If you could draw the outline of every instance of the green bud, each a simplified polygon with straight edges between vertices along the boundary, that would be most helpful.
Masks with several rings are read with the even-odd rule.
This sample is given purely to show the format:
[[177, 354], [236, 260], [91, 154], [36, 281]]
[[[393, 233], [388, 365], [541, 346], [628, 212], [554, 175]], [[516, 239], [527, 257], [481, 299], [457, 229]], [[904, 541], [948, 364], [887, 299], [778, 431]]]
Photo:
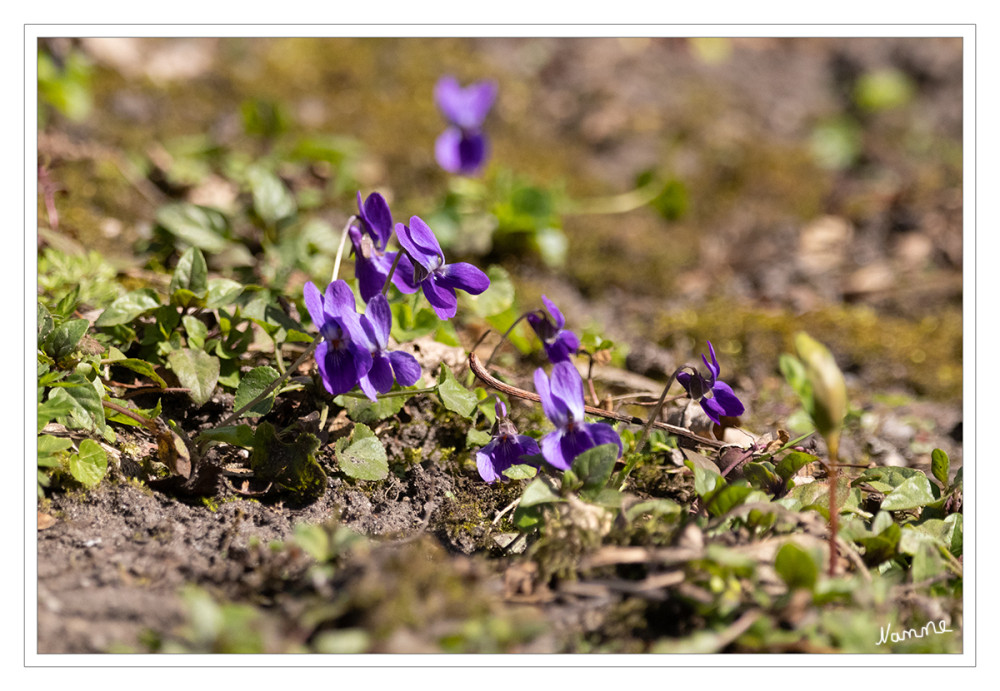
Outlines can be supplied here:
[[802, 331], [795, 335], [795, 345], [798, 356], [804, 365], [812, 394], [812, 405], [809, 412], [817, 429], [827, 440], [834, 455], [848, 407], [846, 386], [843, 375], [829, 349]]

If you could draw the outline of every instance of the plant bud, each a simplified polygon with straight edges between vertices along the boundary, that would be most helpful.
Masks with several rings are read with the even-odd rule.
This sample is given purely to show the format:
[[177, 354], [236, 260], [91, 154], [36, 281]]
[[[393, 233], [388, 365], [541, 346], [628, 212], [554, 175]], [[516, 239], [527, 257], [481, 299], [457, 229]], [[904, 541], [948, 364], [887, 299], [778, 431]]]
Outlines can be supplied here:
[[811, 386], [812, 402], [810, 413], [817, 430], [826, 438], [830, 448], [835, 450], [848, 406], [846, 386], [842, 373], [828, 348], [805, 333], [800, 331], [795, 337], [795, 345], [798, 356], [805, 366], [806, 374]]

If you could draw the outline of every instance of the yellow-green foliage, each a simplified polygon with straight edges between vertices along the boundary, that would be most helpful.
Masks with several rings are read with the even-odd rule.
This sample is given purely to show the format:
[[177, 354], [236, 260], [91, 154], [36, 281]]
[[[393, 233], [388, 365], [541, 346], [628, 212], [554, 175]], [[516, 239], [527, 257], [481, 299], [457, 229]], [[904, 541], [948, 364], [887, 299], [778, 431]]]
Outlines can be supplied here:
[[864, 380], [875, 391], [910, 386], [919, 394], [940, 400], [959, 399], [962, 392], [962, 315], [959, 307], [948, 307], [915, 323], [901, 318], [878, 315], [872, 308], [862, 305], [836, 305], [800, 315], [739, 305], [726, 300], [717, 300], [698, 307], [664, 314], [658, 319], [650, 336], [669, 346], [680, 343], [696, 352], [710, 338], [718, 351], [724, 372], [762, 373], [775, 370], [780, 353], [794, 353], [794, 332], [806, 331], [823, 341], [840, 357], [845, 371], [862, 370]]

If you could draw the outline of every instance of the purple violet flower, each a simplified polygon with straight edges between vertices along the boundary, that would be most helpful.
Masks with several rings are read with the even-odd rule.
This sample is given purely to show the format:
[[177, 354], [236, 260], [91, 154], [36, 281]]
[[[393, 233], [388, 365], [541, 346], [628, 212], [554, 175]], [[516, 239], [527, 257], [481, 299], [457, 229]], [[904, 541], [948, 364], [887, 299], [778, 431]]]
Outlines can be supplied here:
[[526, 318], [535, 332], [541, 340], [547, 356], [551, 363], [566, 361], [580, 349], [580, 343], [578, 337], [571, 331], [564, 329], [565, 319], [561, 311], [543, 294], [542, 299], [547, 312], [540, 310], [528, 314]]
[[438, 107], [451, 125], [439, 137], [435, 144], [435, 153], [438, 164], [448, 172], [468, 175], [476, 173], [485, 161], [489, 151], [489, 141], [480, 129], [494, 101], [497, 91], [496, 83], [489, 81], [477, 82], [463, 89], [453, 77], [447, 76], [440, 79], [435, 87], [434, 96]]
[[312, 282], [307, 282], [304, 287], [304, 301], [312, 319], [324, 339], [316, 348], [315, 357], [319, 371], [325, 387], [332, 396], [348, 392], [356, 386], [361, 378], [367, 375], [372, 366], [372, 357], [367, 346], [368, 340], [356, 311], [354, 294], [342, 279], [329, 283], [324, 296]]
[[481, 477], [486, 482], [491, 484], [502, 477], [503, 471], [519, 463], [523, 457], [536, 455], [540, 452], [537, 442], [530, 437], [518, 434], [516, 428], [507, 416], [506, 406], [499, 398], [496, 403], [497, 423], [497, 430], [490, 442], [476, 453], [477, 466]]
[[553, 366], [551, 380], [547, 378], [542, 368], [537, 369], [534, 375], [535, 388], [541, 400], [543, 410], [556, 429], [543, 437], [541, 444], [542, 455], [549, 464], [561, 470], [567, 470], [580, 454], [594, 447], [605, 444], [616, 444], [622, 454], [622, 444], [618, 433], [609, 425], [602, 423], [589, 423], [584, 420], [584, 406], [583, 383], [579, 373], [570, 361], [562, 361]]
[[376, 393], [386, 393], [392, 389], [394, 381], [398, 381], [401, 386], [411, 386], [420, 379], [421, 369], [415, 357], [407, 352], [388, 350], [392, 319], [391, 311], [387, 300], [380, 292], [368, 301], [365, 314], [361, 318], [361, 325], [366, 335], [366, 341], [372, 360], [371, 368], [359, 381], [360, 387], [370, 399], [376, 399]]
[[[392, 265], [397, 253], [384, 251], [393, 233], [392, 217], [387, 203], [380, 193], [372, 193], [363, 201], [359, 190], [357, 196], [359, 226], [352, 225], [348, 232], [353, 248], [355, 259], [355, 275], [357, 279], [362, 300], [367, 302], [382, 291]], [[397, 271], [393, 276], [393, 283], [399, 287], [404, 277]], [[400, 259], [400, 263], [410, 263], [405, 256]], [[414, 292], [415, 288], [411, 288], [408, 292]]]
[[446, 264], [442, 250], [432, 230], [419, 217], [413, 216], [409, 226], [397, 222], [395, 229], [398, 241], [412, 261], [397, 265], [396, 273], [401, 275], [401, 281], [396, 285], [403, 293], [414, 293], [419, 287], [440, 319], [447, 320], [454, 316], [457, 310], [457, 296], [454, 290], [459, 289], [473, 295], [482, 294], [491, 284], [485, 273], [471, 264], [463, 262]]
[[739, 417], [744, 411], [744, 407], [728, 384], [718, 380], [721, 371], [712, 345], [709, 340], [708, 345], [710, 350], [711, 364], [703, 354], [702, 358], [710, 374], [710, 378], [707, 379], [697, 372], [692, 374], [685, 371], [678, 373], [677, 380], [685, 389], [692, 400], [699, 401], [701, 406], [710, 419], [717, 424], [721, 424], [720, 418], [724, 416]]

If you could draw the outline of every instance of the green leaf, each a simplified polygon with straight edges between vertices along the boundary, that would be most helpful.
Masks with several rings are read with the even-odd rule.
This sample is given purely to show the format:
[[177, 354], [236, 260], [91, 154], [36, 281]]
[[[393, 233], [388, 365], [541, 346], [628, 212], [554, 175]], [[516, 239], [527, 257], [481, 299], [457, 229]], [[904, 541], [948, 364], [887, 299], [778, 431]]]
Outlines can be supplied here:
[[873, 567], [893, 557], [897, 554], [902, 532], [899, 524], [893, 523], [877, 535], [856, 539], [857, 543], [864, 548], [865, 552], [864, 558], [867, 565]]
[[536, 476], [538, 472], [538, 467], [528, 464], [516, 464], [502, 471], [502, 474], [510, 479], [515, 480], [530, 479]]
[[107, 471], [107, 455], [101, 446], [93, 440], [85, 439], [79, 444], [79, 453], [71, 456], [69, 463], [70, 472], [74, 479], [90, 489], [100, 483]]
[[355, 422], [369, 425], [393, 416], [401, 410], [408, 399], [402, 396], [396, 396], [378, 399], [374, 403], [368, 399], [341, 395], [334, 398], [334, 403], [344, 408], [349, 419]]
[[894, 524], [891, 513], [888, 511], [882, 511], [880, 510], [871, 522], [871, 533], [875, 535], [880, 534]]
[[[261, 366], [255, 368], [243, 376], [237, 389], [234, 400], [234, 409], [239, 410], [248, 403], [259, 395], [281, 376], [279, 372], [270, 366]], [[272, 409], [276, 391], [272, 391], [267, 397], [257, 403], [241, 415], [244, 417], [266, 415]]]
[[933, 475], [943, 487], [947, 488], [949, 483], [950, 461], [948, 454], [942, 450], [937, 448], [932, 451], [932, 461], [931, 466]]
[[170, 299], [170, 304], [174, 306], [185, 308], [192, 307], [200, 308], [204, 306], [204, 300], [195, 294], [194, 292], [184, 288], [180, 288], [172, 292]]
[[253, 166], [248, 170], [247, 175], [253, 199], [254, 210], [261, 219], [270, 227], [274, 228], [282, 221], [295, 215], [297, 211], [296, 202], [277, 175], [260, 166]]
[[715, 465], [711, 463], [708, 459], [698, 454], [690, 454], [685, 461], [685, 465], [693, 471], [694, 475], [696, 492], [701, 498], [705, 499], [720, 486], [725, 484], [725, 482]]
[[49, 312], [43, 304], [39, 302], [37, 305], [37, 345], [40, 350], [42, 348], [53, 328], [54, 324], [52, 317]]
[[959, 468], [956, 474], [954, 482], [949, 486], [948, 491], [950, 492], [959, 489], [963, 488], [963, 472], [964, 468]]
[[962, 525], [961, 514], [950, 514], [947, 519], [933, 519], [925, 520], [918, 524], [907, 524], [904, 530], [904, 541], [900, 551], [911, 554], [915, 553], [916, 538], [930, 540], [950, 551], [957, 557], [962, 554]]
[[881, 506], [882, 510], [893, 511], [911, 509], [921, 507], [934, 502], [935, 498], [929, 479], [921, 472], [919, 475], [911, 477], [887, 494]]
[[259, 479], [273, 483], [280, 490], [290, 492], [304, 499], [315, 499], [322, 496], [326, 489], [326, 476], [314, 455], [320, 445], [319, 439], [314, 435], [307, 433], [300, 433], [294, 442], [287, 444], [279, 439], [269, 422], [261, 422], [256, 431], [250, 461], [250, 467]]
[[80, 288], [80, 284], [75, 284], [72, 288], [55, 306], [53, 313], [61, 317], [68, 318], [74, 311], [79, 301]]
[[[102, 430], [105, 426], [104, 408], [101, 402], [101, 395], [97, 391], [93, 383], [80, 375], [74, 374], [66, 380], [66, 387], [59, 389], [64, 392], [70, 402], [70, 410], [68, 426], [89, 430]], [[56, 397], [56, 391], [50, 394], [50, 400]], [[64, 401], [60, 401], [59, 406], [65, 405]]]
[[466, 439], [466, 448], [477, 448], [485, 446], [491, 441], [492, 437], [489, 431], [472, 428], [467, 432]]
[[219, 359], [202, 351], [185, 348], [172, 351], [167, 357], [168, 363], [178, 378], [182, 386], [189, 389], [189, 395], [199, 407], [210, 399], [215, 389], [220, 371], [220, 363]]
[[155, 292], [150, 289], [141, 289], [130, 292], [114, 301], [95, 321], [95, 327], [105, 327], [128, 324], [136, 320], [139, 316], [152, 311], [160, 307], [160, 302]]
[[203, 253], [199, 248], [194, 246], [187, 249], [182, 255], [174, 271], [169, 287], [169, 292], [172, 294], [181, 289], [189, 291], [199, 298], [204, 298], [207, 293], [207, 264]]
[[161, 387], [167, 387], [166, 382], [155, 371], [152, 365], [147, 361], [134, 358], [115, 359], [111, 364], [116, 367], [124, 367], [141, 375], [146, 377]]
[[653, 499], [639, 502], [629, 507], [625, 512], [626, 519], [631, 522], [644, 515], [649, 514], [655, 517], [662, 516], [677, 515], [681, 513], [681, 506], [677, 503], [668, 499]]
[[[794, 487], [778, 502], [787, 508], [791, 508], [805, 510], [809, 509], [816, 510], [828, 518], [829, 508], [829, 485], [825, 482], [813, 482]], [[838, 508], [838, 513], [842, 513], [849, 505], [856, 504], [860, 499], [852, 493], [860, 494], [860, 490], [849, 488], [847, 479], [842, 477], [838, 482], [836, 493], [836, 504]]]
[[474, 392], [470, 391], [458, 382], [449, 368], [442, 362], [437, 390], [442, 402], [446, 408], [464, 417], [471, 417], [476, 408], [478, 401]]
[[393, 316], [392, 336], [400, 343], [408, 342], [431, 333], [438, 327], [440, 321], [432, 309], [420, 308], [415, 313], [409, 301], [392, 304], [391, 308]]
[[51, 391], [48, 399], [45, 403], [39, 404], [37, 411], [37, 426], [39, 431], [52, 420], [67, 418], [78, 405], [71, 396], [62, 388], [58, 388]]
[[752, 486], [773, 493], [782, 488], [785, 481], [774, 473], [774, 466], [768, 462], [756, 463], [758, 462], [748, 462], [743, 467], [744, 476]]
[[214, 428], [205, 431], [198, 435], [198, 441], [209, 441], [220, 442], [235, 446], [247, 448], [252, 448], [254, 445], [255, 434], [253, 429], [248, 424], [241, 424]]
[[920, 470], [904, 467], [879, 467], [866, 469], [850, 484], [855, 488], [863, 483], [869, 485], [878, 491], [885, 493], [889, 492], [911, 478], [924, 475]]
[[161, 207], [156, 214], [156, 222], [162, 228], [187, 244], [196, 247], [210, 254], [217, 254], [226, 249], [230, 243], [225, 236], [228, 226], [225, 215], [216, 210], [188, 203], [176, 203]]
[[709, 513], [715, 516], [721, 516], [742, 503], [749, 495], [755, 491], [754, 488], [743, 485], [728, 485], [721, 488], [718, 492], [713, 495], [711, 500], [708, 504]]
[[323, 564], [330, 556], [329, 535], [322, 525], [299, 523], [294, 526], [293, 531], [295, 543], [300, 547], [316, 561]]
[[507, 310], [514, 303], [515, 289], [508, 272], [502, 267], [498, 265], [492, 265], [487, 269], [486, 274], [490, 280], [490, 284], [486, 291], [475, 297], [464, 292], [460, 294], [464, 304], [476, 315], [480, 317], [488, 317], [499, 314]]
[[192, 315], [186, 315], [182, 317], [182, 322], [187, 335], [188, 345], [193, 348], [199, 350], [204, 350], [205, 340], [208, 333], [208, 329], [204, 322]]
[[775, 559], [775, 568], [778, 574], [790, 589], [803, 588], [811, 592], [814, 588], [818, 577], [819, 569], [813, 557], [808, 551], [789, 541], [780, 548]]
[[49, 345], [48, 352], [57, 362], [64, 359], [73, 353], [89, 326], [89, 322], [84, 319], [72, 319], [55, 327], [52, 331], [48, 341]]
[[919, 583], [938, 576], [946, 571], [946, 566], [940, 553], [933, 544], [923, 543], [913, 556], [911, 568], [911, 578], [913, 583]]
[[63, 437], [58, 437], [51, 435], [39, 435], [37, 445], [37, 457], [40, 464], [44, 459], [56, 456], [72, 447], [72, 443], [70, 439]]
[[528, 508], [547, 503], [559, 502], [563, 501], [559, 496], [555, 494], [541, 478], [537, 478], [526, 487], [519, 504], [519, 508]]
[[619, 454], [618, 446], [614, 444], [603, 444], [590, 449], [581, 454], [573, 461], [571, 469], [575, 476], [583, 482], [583, 491], [600, 489], [604, 487], [610, 477]]
[[804, 452], [794, 451], [788, 454], [779, 461], [775, 467], [775, 471], [782, 479], [786, 481], [790, 479], [803, 467], [819, 460], [816, 456]]
[[[106, 417], [107, 421], [134, 427], [144, 427], [146, 426], [132, 418], [110, 410], [106, 410]], [[154, 420], [159, 417], [162, 411], [162, 402], [159, 398], [156, 404], [152, 409], [134, 408], [130, 408], [136, 414], [148, 420]], [[129, 404], [123, 400], [117, 400], [112, 398], [111, 401], [120, 405], [125, 408], [129, 408]]]
[[208, 281], [207, 294], [205, 301], [205, 308], [210, 310], [229, 305], [233, 303], [242, 293], [244, 288], [243, 285], [230, 279], [222, 278], [213, 278]]
[[345, 438], [338, 439], [335, 445], [335, 452], [339, 467], [344, 474], [356, 480], [375, 481], [385, 479], [388, 475], [388, 465], [386, 452], [382, 444], [367, 425], [357, 423], [349, 441]]

